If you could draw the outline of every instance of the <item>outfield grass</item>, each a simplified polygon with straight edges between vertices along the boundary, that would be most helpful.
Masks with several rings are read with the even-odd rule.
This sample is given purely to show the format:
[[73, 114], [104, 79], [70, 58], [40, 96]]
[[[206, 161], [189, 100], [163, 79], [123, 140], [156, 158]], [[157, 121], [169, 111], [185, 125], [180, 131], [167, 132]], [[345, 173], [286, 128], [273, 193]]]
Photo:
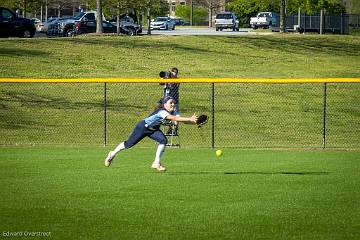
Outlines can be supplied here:
[[168, 150], [162, 159], [169, 170], [165, 173], [156, 173], [149, 168], [155, 149], [135, 148], [121, 153], [109, 169], [102, 166], [107, 150], [100, 148], [2, 148], [0, 152], [0, 182], [1, 186], [0, 205], [0, 233], [25, 231], [42, 232], [51, 232], [51, 239], [318, 239], [360, 239], [358, 200], [360, 196], [359, 185], [360, 152], [344, 151], [273, 151], [224, 149], [224, 156], [217, 160], [213, 150], [200, 149], [176, 150]]

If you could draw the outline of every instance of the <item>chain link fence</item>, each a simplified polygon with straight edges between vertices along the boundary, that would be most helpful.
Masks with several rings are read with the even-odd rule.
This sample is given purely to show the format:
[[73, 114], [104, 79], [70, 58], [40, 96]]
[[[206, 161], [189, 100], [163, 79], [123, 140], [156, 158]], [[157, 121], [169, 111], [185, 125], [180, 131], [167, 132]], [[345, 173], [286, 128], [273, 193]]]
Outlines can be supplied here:
[[[198, 148], [221, 147], [254, 148], [360, 148], [360, 83], [350, 83], [322, 84], [318, 83], [294, 84], [196, 83], [181, 83], [179, 107], [182, 116], [207, 113], [210, 118], [209, 123], [200, 128], [184, 124], [180, 125], [180, 137], [181, 147]], [[154, 109], [157, 102], [163, 95], [163, 87], [155, 83], [1, 83], [0, 88], [0, 145], [6, 146], [27, 145], [96, 146], [108, 145], [113, 147], [127, 138], [138, 121], [148, 116]], [[156, 143], [146, 138], [138, 147], [154, 147]]]

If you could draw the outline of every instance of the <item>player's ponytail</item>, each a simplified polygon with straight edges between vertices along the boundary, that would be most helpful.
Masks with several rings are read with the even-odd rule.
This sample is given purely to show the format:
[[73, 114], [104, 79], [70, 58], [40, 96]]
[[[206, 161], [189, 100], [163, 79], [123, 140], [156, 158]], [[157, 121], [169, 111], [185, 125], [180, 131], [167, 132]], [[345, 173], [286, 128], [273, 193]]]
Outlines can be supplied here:
[[164, 104], [159, 102], [158, 103], [157, 105], [156, 105], [154, 110], [156, 110], [164, 108]]
[[155, 109], [155, 111], [159, 109], [164, 108], [163, 98], [162, 98], [157, 102], [157, 106], [156, 104], [154, 111]]

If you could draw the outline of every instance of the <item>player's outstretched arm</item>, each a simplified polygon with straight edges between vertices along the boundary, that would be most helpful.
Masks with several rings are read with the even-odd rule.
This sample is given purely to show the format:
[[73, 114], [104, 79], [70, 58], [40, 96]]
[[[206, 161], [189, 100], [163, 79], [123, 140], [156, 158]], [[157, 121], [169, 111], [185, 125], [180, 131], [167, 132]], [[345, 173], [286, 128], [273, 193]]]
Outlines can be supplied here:
[[192, 124], [196, 124], [197, 120], [197, 115], [196, 117], [195, 113], [190, 117], [185, 117], [170, 115], [169, 115], [165, 118], [172, 121], [188, 123]]

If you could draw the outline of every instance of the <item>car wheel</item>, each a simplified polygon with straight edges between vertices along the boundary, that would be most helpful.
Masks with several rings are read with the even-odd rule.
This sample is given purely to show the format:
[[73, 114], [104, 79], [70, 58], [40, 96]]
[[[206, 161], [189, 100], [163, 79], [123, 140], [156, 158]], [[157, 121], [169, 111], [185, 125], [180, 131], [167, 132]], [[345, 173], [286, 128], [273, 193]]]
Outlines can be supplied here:
[[219, 28], [216, 27], [216, 31], [219, 31]]
[[175, 30], [175, 26], [174, 24], [172, 30]]
[[26, 38], [32, 38], [34, 35], [30, 30], [26, 29], [23, 31], [23, 37]]
[[74, 32], [73, 29], [69, 29], [65, 31], [65, 36], [68, 37], [73, 37], [74, 36]]
[[133, 36], [136, 35], [136, 31], [132, 28], [129, 28], [127, 29], [128, 31], [127, 35], [129, 36]]

